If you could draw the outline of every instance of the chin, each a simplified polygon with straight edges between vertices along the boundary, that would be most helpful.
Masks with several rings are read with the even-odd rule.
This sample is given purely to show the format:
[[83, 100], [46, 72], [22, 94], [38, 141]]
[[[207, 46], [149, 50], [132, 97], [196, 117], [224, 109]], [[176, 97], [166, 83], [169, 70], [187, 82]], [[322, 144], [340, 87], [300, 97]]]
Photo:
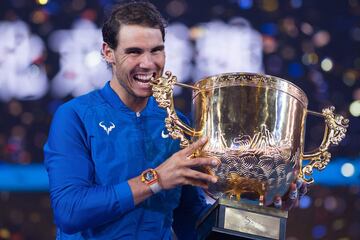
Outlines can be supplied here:
[[150, 98], [148, 97], [152, 96], [152, 91], [148, 91], [144, 92], [144, 91], [136, 94], [136, 96], [140, 98]]

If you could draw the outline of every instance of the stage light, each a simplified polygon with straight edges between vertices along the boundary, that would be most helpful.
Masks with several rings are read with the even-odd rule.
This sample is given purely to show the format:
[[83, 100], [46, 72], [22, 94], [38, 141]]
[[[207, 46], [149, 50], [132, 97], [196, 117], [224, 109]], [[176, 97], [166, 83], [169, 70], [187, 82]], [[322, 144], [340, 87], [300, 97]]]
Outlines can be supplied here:
[[302, 23], [301, 26], [301, 30], [304, 34], [309, 35], [313, 34], [313, 30], [314, 32], [312, 25], [309, 25], [311, 24], [304, 22], [306, 23]]
[[349, 108], [349, 112], [355, 117], [359, 117], [360, 115], [360, 100], [355, 100], [357, 101], [353, 101], [350, 105]]
[[346, 85], [350, 87], [354, 85], [358, 77], [357, 71], [352, 69], [350, 69], [346, 71], [343, 75], [343, 81]]
[[279, 6], [279, 4], [277, 0], [269, 0], [267, 1], [263, 0], [262, 2], [261, 0], [261, 5], [259, 6], [263, 9], [262, 10], [269, 12], [273, 12], [277, 10], [278, 10]]
[[353, 94], [353, 99], [356, 100], [360, 100], [360, 88], [358, 88], [354, 90], [352, 96]]
[[304, 70], [301, 64], [297, 62], [294, 62], [290, 63], [288, 67], [288, 71], [289, 75], [293, 78], [299, 78], [303, 76], [304, 74]]
[[342, 219], [338, 219], [334, 221], [332, 225], [332, 228], [336, 231], [338, 231], [344, 228], [345, 224], [344, 220]]
[[346, 164], [343, 164], [341, 168], [341, 172], [344, 177], [351, 177], [353, 176], [355, 172], [355, 168], [353, 164], [349, 163], [344, 163]]
[[322, 70], [328, 72], [332, 70], [333, 66], [333, 62], [330, 58], [326, 58], [321, 61], [321, 66]]
[[265, 23], [261, 25], [260, 29], [263, 34], [267, 35], [274, 36], [278, 34], [277, 24], [276, 24], [272, 22], [267, 22], [269, 23]]
[[315, 46], [318, 47], [323, 47], [329, 43], [331, 38], [329, 32], [325, 31], [320, 31], [315, 34], [314, 35], [312, 40], [313, 40]]
[[318, 62], [318, 57], [316, 53], [306, 53], [302, 56], [302, 60], [303, 64], [307, 65], [311, 65], [319, 63]]
[[0, 231], [0, 237], [4, 239], [9, 239], [11, 234], [10, 235], [10, 231], [9, 230], [5, 228], [1, 228]]
[[334, 211], [338, 206], [337, 199], [333, 196], [329, 196], [325, 198], [324, 203], [324, 208], [329, 211]]
[[241, 9], [248, 9], [252, 8], [253, 4], [253, 0], [238, 0], [238, 4]]
[[322, 225], [317, 225], [313, 228], [312, 233], [314, 239], [319, 239], [325, 237], [325, 236], [327, 232], [326, 226]]
[[312, 202], [312, 200], [308, 195], [304, 195], [306, 196], [301, 197], [299, 203], [299, 208], [305, 209], [310, 207]]
[[48, 0], [37, 0], [38, 4], [42, 5], [46, 5], [48, 2]]

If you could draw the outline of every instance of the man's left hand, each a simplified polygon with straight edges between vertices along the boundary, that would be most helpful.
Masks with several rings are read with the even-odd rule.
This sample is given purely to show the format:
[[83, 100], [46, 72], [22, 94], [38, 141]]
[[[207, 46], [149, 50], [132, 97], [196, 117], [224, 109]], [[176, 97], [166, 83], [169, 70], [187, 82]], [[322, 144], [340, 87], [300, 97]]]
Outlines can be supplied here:
[[301, 197], [306, 194], [308, 189], [307, 184], [307, 183], [302, 180], [303, 179], [298, 178], [295, 183], [292, 183], [289, 190], [288, 194], [283, 197], [285, 198], [281, 198], [280, 196], [274, 198], [274, 207], [280, 209], [288, 211], [289, 210], [298, 205]]

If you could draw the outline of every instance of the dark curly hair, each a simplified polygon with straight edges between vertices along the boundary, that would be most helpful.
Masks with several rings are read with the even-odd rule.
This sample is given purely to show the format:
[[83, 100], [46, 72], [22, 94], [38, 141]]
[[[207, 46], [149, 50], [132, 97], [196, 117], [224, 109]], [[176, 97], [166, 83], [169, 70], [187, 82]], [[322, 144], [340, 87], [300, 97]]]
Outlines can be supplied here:
[[109, 45], [113, 49], [117, 49], [118, 39], [118, 35], [121, 25], [139, 25], [147, 27], [156, 28], [160, 30], [162, 35], [162, 39], [165, 40], [165, 28], [167, 24], [163, 17], [157, 9], [152, 3], [144, 1], [133, 1], [131, 2], [123, 3], [115, 6], [112, 11], [110, 15], [103, 25], [102, 30], [103, 41]]

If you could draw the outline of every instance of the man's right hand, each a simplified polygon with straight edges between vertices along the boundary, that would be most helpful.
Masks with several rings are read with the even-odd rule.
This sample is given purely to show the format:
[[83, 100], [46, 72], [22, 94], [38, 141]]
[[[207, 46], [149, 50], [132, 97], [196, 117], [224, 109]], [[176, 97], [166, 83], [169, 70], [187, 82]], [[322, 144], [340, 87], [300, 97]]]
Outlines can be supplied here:
[[219, 164], [218, 160], [216, 158], [204, 157], [192, 157], [193, 153], [197, 150], [202, 148], [205, 144], [207, 142], [207, 138], [201, 138], [201, 139], [192, 144], [186, 148], [181, 150], [174, 154], [168, 159], [156, 168], [159, 178], [159, 183], [163, 189], [170, 189], [178, 186], [187, 185], [191, 185], [201, 187], [207, 189], [209, 183], [217, 183], [217, 178], [208, 174], [199, 171], [195, 169], [201, 166], [215, 166]]

